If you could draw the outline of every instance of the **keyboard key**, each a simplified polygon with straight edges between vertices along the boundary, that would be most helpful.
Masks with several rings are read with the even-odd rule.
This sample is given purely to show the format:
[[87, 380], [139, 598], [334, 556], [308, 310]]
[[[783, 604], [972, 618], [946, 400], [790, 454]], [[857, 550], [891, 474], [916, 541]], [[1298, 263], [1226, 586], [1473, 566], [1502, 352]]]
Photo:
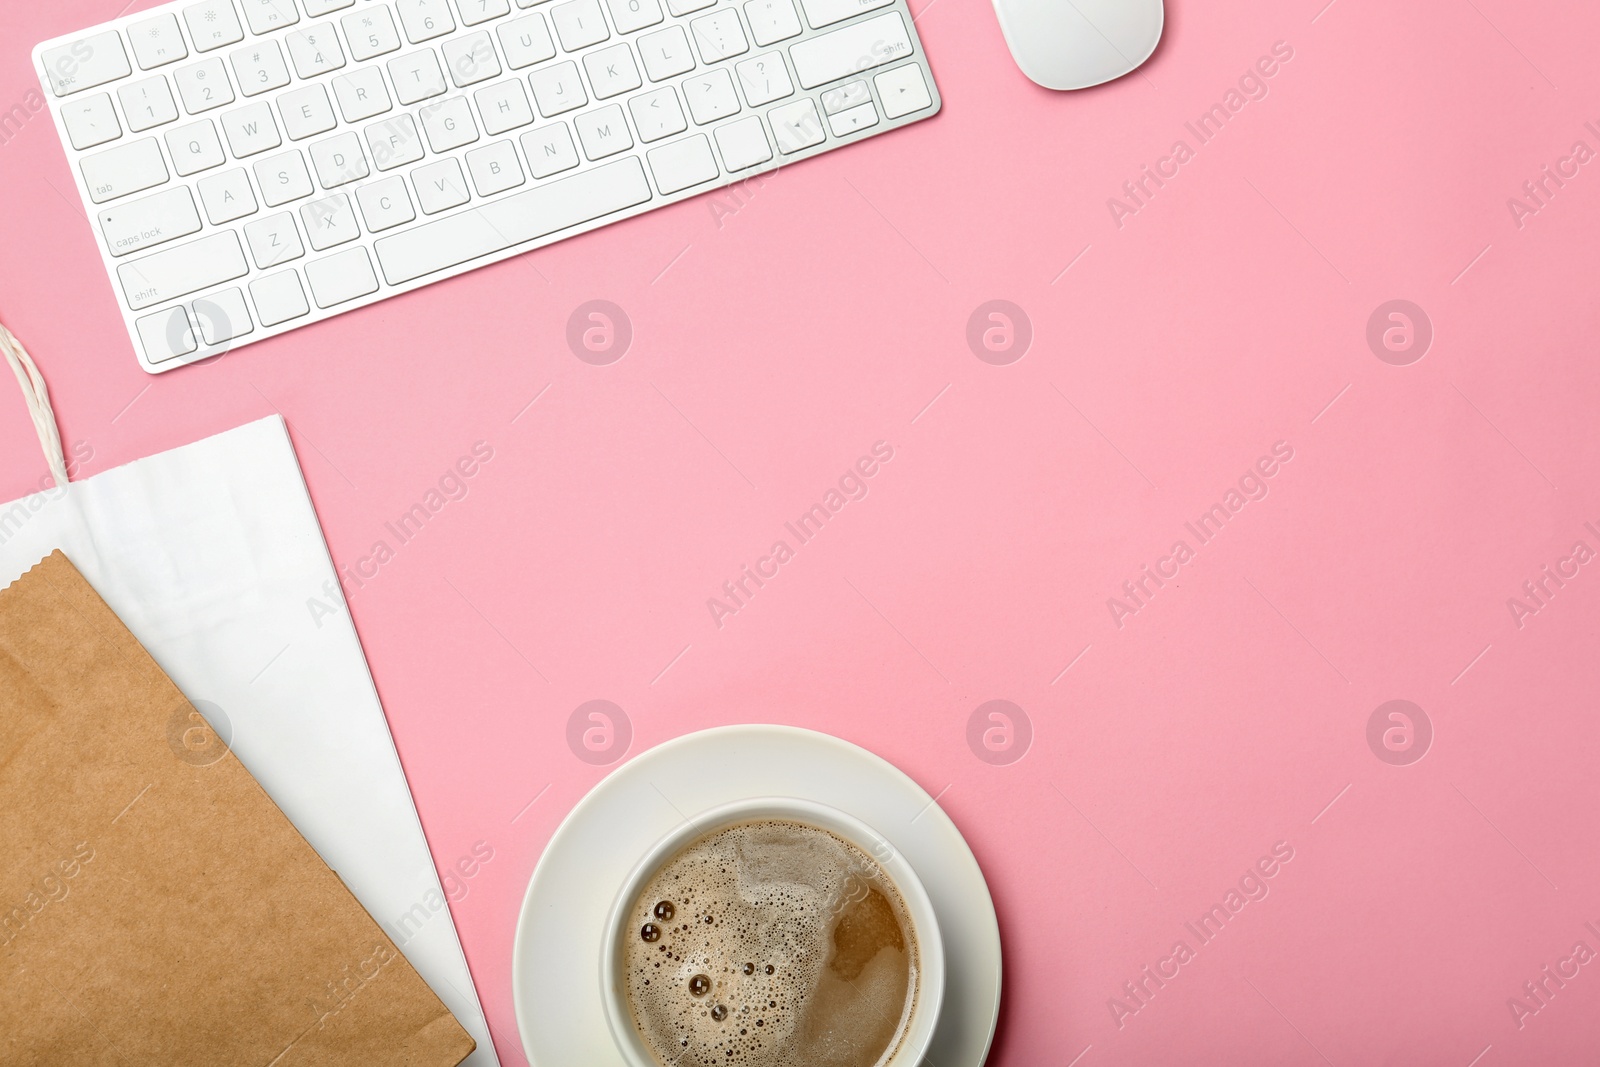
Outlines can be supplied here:
[[633, 97], [629, 101], [629, 108], [642, 142], [649, 143], [684, 130], [687, 124], [678, 101], [676, 91], [669, 86]]
[[696, 64], [685, 31], [681, 26], [673, 26], [661, 31], [643, 36], [638, 43], [647, 74], [653, 82], [691, 71]]
[[293, 0], [240, 0], [252, 33], [261, 34], [284, 28], [299, 22], [299, 15]]
[[683, 85], [684, 95], [696, 124], [705, 124], [738, 112], [740, 106], [730, 73], [726, 68], [718, 68], [685, 81]]
[[819, 29], [861, 13], [890, 5], [894, 0], [801, 0], [806, 12], [807, 20], [813, 28]]
[[[859, 93], [842, 94], [822, 93], [822, 109], [827, 115], [827, 125], [831, 126], [835, 137], [857, 130], [863, 121], [870, 126], [878, 122], [878, 112], [872, 106], [872, 96], [867, 89], [867, 82], [855, 82], [855, 86], [861, 86]], [[862, 106], [873, 116], [868, 121], [862, 112]], [[853, 114], [853, 118], [845, 117]]]
[[304, 250], [293, 215], [288, 212], [281, 212], [252, 222], [244, 227], [245, 239], [256, 267], [260, 269], [269, 269], [303, 257]]
[[453, 31], [455, 26], [447, 0], [397, 0], [395, 5], [408, 40], [413, 44], [419, 44]]
[[101, 93], [68, 101], [61, 106], [61, 115], [73, 149], [84, 150], [114, 140], [123, 133], [109, 94]]
[[702, 60], [707, 63], [711, 63], [748, 52], [749, 46], [736, 12], [730, 8], [726, 8], [692, 21], [690, 28]]
[[359, 138], [354, 132], [345, 132], [312, 144], [308, 150], [321, 188], [330, 189], [367, 177], [370, 171]]
[[353, 6], [357, 0], [301, 0], [308, 16], [314, 18]]
[[241, 41], [245, 35], [231, 0], [203, 0], [183, 8], [184, 18], [197, 51], [202, 53]]
[[462, 23], [469, 26], [476, 25], [504, 16], [510, 12], [510, 0], [458, 0]]
[[135, 324], [148, 360], [154, 364], [194, 352], [198, 347], [194, 332], [184, 307], [179, 306], [139, 318]]
[[633, 141], [621, 107], [616, 104], [580, 114], [574, 120], [586, 156], [591, 160], [598, 160], [632, 147]]
[[930, 107], [932, 101], [925, 79], [920, 68], [913, 63], [878, 75], [874, 79], [886, 118], [893, 119]]
[[542, 14], [534, 13], [500, 25], [496, 31], [509, 68], [515, 70], [555, 57], [556, 49]]
[[341, 22], [353, 59], [359, 62], [399, 49], [402, 43], [388, 8], [380, 6], [368, 6], [360, 12], [343, 16]]
[[382, 239], [373, 246], [388, 282], [395, 286], [650, 201], [651, 191], [638, 158], [629, 156], [570, 177], [543, 184]]
[[209, 119], [202, 120], [172, 129], [165, 134], [168, 152], [178, 176], [188, 176], [223, 164], [226, 158], [214, 123]]
[[497, 54], [488, 32], [478, 32], [444, 43], [443, 50], [446, 65], [453, 83], [458, 87], [465, 87], [499, 76], [502, 72]]
[[402, 114], [384, 121], [368, 125], [364, 130], [375, 168], [381, 172], [421, 159], [424, 154], [421, 140], [412, 117], [408, 114]]
[[150, 78], [126, 84], [118, 89], [118, 96], [125, 114], [130, 132], [140, 132], [177, 119], [177, 107], [165, 77], [160, 74]]
[[266, 207], [275, 207], [309, 195], [315, 190], [302, 153], [295, 149], [256, 162], [252, 167]]
[[569, 0], [553, 7], [550, 13], [563, 49], [570, 52], [601, 42], [610, 36], [597, 0]]
[[291, 32], [285, 39], [291, 59], [298, 77], [308, 79], [345, 67], [345, 59], [333, 23], [323, 23]]
[[380, 70], [375, 67], [363, 67], [333, 79], [332, 83], [341, 114], [346, 122], [358, 122], [389, 111], [392, 104]]
[[309, 202], [300, 208], [301, 220], [314, 250], [321, 251], [356, 239], [360, 234], [353, 207], [347, 195], [339, 192], [333, 196]]
[[291, 269], [252, 281], [249, 286], [251, 299], [263, 327], [272, 327], [307, 314], [309, 307], [297, 272]]
[[468, 202], [470, 196], [459, 164], [453, 157], [426, 166], [417, 168], [411, 172], [412, 183], [416, 190], [419, 204], [424, 214], [435, 214]]
[[899, 12], [890, 12], [831, 32], [806, 39], [792, 46], [790, 55], [800, 87], [809, 89], [849, 75], [854, 75], [910, 55], [913, 48], [904, 20]]
[[720, 173], [708, 140], [702, 133], [648, 151], [647, 156], [658, 187], [664, 196], [719, 178]]
[[583, 60], [596, 100], [603, 100], [637, 88], [642, 84], [629, 44], [623, 43], [588, 53]]
[[326, 258], [308, 263], [304, 269], [318, 308], [326, 308], [373, 293], [378, 289], [378, 282], [366, 249], [359, 246]]
[[743, 7], [757, 46], [766, 46], [801, 33], [803, 28], [791, 0], [749, 0]]
[[101, 203], [150, 188], [168, 181], [169, 175], [158, 144], [153, 137], [121, 145], [81, 158], [79, 165], [92, 202]]
[[820, 97], [825, 115], [833, 115], [871, 100], [871, 92], [865, 79], [850, 82], [838, 87], [824, 91]]
[[360, 187], [355, 193], [369, 232], [377, 233], [414, 220], [416, 213], [409, 196], [404, 178], [398, 175]]
[[407, 105], [445, 93], [448, 88], [436, 53], [431, 49], [424, 49], [391, 59], [386, 64], [400, 104]]
[[811, 99], [807, 98], [769, 110], [768, 115], [780, 153], [789, 154], [822, 143], [825, 139], [821, 117]]
[[127, 30], [136, 61], [142, 70], [149, 70], [187, 57], [189, 53], [176, 17], [171, 12], [130, 24]]
[[879, 120], [875, 105], [870, 101], [829, 116], [829, 126], [835, 137], [842, 137], [876, 125]]
[[232, 155], [241, 159], [279, 146], [281, 141], [269, 103], [260, 101], [221, 115], [222, 128]]
[[332, 129], [337, 125], [337, 120], [325, 89], [321, 84], [313, 84], [303, 88], [284, 93], [277, 97], [277, 103], [283, 123], [283, 128], [290, 140], [301, 140]]
[[469, 173], [474, 187], [480, 196], [491, 196], [523, 184], [525, 179], [514, 145], [510, 140], [503, 140], [482, 148], [468, 152], [465, 156]]
[[236, 96], [221, 58], [214, 58], [175, 70], [174, 76], [185, 110], [192, 115], [232, 103]]
[[783, 56], [777, 52], [769, 52], [738, 63], [735, 68], [747, 103], [751, 106], [759, 106], [791, 95], [794, 91]]
[[675, 16], [680, 17], [714, 5], [718, 0], [668, 0], [668, 9]]
[[508, 81], [476, 91], [474, 98], [486, 133], [493, 136], [533, 122], [534, 115], [521, 81]]
[[193, 320], [199, 323], [202, 341], [208, 346], [215, 346], [250, 334], [254, 329], [242, 292], [237, 288], [230, 288], [196, 299], [190, 303], [189, 308]]
[[221, 225], [252, 214], [259, 209], [247, 172], [241, 168], [227, 171], [201, 179], [197, 185], [208, 221], [214, 225]]
[[724, 166], [730, 172], [747, 168], [772, 159], [772, 151], [759, 117], [753, 115], [718, 127], [714, 131], [718, 149], [722, 157]]
[[169, 248], [118, 266], [117, 273], [130, 309], [138, 310], [175, 299], [244, 276], [249, 270], [238, 236], [231, 231], [223, 231], [186, 244]]
[[565, 122], [557, 122], [523, 134], [520, 140], [533, 177], [543, 178], [578, 165], [579, 161], [575, 146]]
[[664, 16], [657, 0], [606, 0], [614, 24], [618, 33], [627, 34], [661, 22]]
[[458, 96], [421, 108], [418, 113], [431, 149], [436, 153], [442, 153], [478, 141], [478, 135], [467, 98]]
[[198, 232], [202, 225], [189, 188], [179, 186], [100, 211], [98, 220], [110, 254], [119, 257], [147, 249]]
[[576, 64], [569, 61], [539, 70], [529, 75], [529, 82], [540, 112], [544, 117], [551, 117], [579, 107], [588, 102]]
[[39, 58], [54, 95], [60, 98], [131, 75], [131, 68], [119, 34], [115, 31], [104, 31], [71, 43], [44, 51]]
[[238, 49], [230, 53], [229, 57], [239, 84], [241, 93], [247, 97], [258, 95], [287, 85], [290, 79], [289, 72], [281, 50], [276, 40], [267, 40]]

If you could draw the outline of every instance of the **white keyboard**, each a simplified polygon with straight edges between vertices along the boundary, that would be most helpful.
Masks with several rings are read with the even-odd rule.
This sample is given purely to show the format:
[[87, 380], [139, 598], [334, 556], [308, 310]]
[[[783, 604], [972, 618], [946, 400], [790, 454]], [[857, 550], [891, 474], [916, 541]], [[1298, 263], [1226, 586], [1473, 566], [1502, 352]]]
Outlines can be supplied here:
[[181, 0], [38, 46], [33, 56], [140, 363], [161, 373], [932, 115], [941, 105], [905, 0]]

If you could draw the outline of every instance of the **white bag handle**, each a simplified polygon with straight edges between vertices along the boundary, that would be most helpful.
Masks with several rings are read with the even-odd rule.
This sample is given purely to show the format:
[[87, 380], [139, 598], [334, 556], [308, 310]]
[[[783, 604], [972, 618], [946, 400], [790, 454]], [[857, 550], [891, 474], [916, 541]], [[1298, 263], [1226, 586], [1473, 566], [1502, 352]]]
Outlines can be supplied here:
[[38, 368], [21, 343], [4, 325], [0, 322], [0, 347], [18, 380], [52, 475], [58, 488], [64, 488], [69, 480], [59, 433], [46, 384]]

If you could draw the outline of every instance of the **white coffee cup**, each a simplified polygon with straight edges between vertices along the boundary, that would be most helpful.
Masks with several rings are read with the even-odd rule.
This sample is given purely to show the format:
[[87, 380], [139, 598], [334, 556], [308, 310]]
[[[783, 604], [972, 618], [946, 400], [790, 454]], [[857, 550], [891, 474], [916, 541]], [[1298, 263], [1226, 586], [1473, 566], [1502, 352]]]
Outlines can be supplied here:
[[630, 915], [633, 904], [652, 876], [685, 846], [708, 833], [734, 824], [769, 819], [792, 821], [830, 831], [870, 855], [897, 889], [907, 911], [918, 948], [919, 966], [915, 1006], [877, 1067], [918, 1067], [930, 1046], [943, 1000], [945, 981], [944, 949], [935, 912], [921, 880], [900, 852], [882, 835], [854, 817], [829, 806], [797, 798], [767, 797], [747, 799], [716, 807], [696, 815], [659, 840], [636, 865], [621, 888], [610, 911], [602, 943], [601, 967], [602, 999], [613, 1038], [628, 1067], [660, 1067], [636, 1028], [625, 986], [625, 938], [634, 935]]

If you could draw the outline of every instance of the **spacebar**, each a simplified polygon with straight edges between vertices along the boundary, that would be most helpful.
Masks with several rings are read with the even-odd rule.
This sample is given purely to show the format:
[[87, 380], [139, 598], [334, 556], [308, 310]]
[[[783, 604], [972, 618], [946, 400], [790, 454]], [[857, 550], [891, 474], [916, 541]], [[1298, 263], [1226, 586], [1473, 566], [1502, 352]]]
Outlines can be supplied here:
[[522, 192], [501, 200], [376, 241], [373, 246], [388, 284], [398, 285], [562, 230], [650, 200], [652, 194], [638, 157], [627, 158]]

